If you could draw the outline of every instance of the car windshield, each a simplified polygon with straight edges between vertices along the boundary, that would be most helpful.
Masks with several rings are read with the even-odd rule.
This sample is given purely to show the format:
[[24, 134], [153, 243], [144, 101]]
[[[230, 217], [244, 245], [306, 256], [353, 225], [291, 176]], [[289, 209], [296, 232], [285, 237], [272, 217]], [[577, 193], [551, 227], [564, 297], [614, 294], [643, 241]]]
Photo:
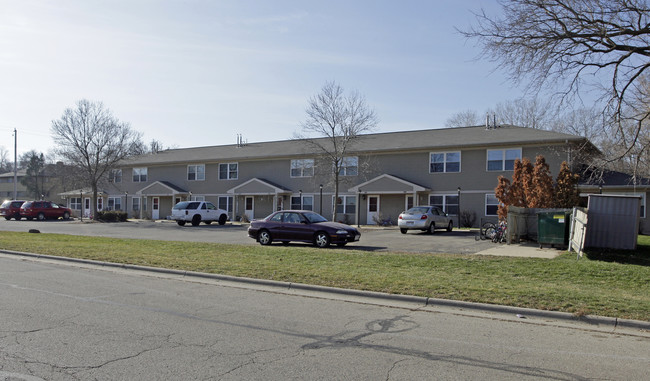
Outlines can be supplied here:
[[408, 214], [426, 214], [428, 210], [428, 207], [414, 207], [409, 209], [405, 212]]
[[197, 209], [200, 203], [201, 202], [194, 202], [184, 201], [176, 204], [173, 208], [174, 209], [180, 210], [183, 209]]
[[12, 201], [4, 201], [0, 207], [3, 208], [8, 208], [10, 206], [11, 202]]
[[323, 222], [327, 222], [328, 220], [322, 216], [318, 214], [313, 212], [308, 212], [310, 213], [304, 213], [304, 215], [310, 223], [316, 223]]

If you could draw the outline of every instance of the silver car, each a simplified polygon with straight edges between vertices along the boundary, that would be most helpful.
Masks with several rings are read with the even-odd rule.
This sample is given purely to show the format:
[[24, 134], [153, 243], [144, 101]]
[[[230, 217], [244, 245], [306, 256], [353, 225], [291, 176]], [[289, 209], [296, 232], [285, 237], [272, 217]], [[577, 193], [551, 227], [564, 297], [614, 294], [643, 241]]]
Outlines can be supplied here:
[[398, 226], [402, 234], [406, 234], [408, 230], [415, 229], [429, 232], [427, 233], [433, 234], [436, 229], [445, 229], [448, 231], [452, 231], [453, 227], [453, 221], [449, 216], [438, 207], [434, 206], [417, 206], [409, 209], [399, 215], [398, 222]]

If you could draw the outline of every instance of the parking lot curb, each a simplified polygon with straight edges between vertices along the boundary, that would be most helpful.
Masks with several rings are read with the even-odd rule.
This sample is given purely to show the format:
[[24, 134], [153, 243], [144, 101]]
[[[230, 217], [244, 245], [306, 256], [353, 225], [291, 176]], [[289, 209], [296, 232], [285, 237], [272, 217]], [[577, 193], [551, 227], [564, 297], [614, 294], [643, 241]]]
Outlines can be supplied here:
[[349, 289], [289, 282], [232, 276], [228, 275], [206, 273], [146, 266], [126, 264], [39, 254], [0, 249], [0, 253], [11, 255], [75, 263], [104, 267], [117, 268], [188, 277], [200, 278], [254, 285], [290, 290], [297, 290], [368, 298], [414, 304], [426, 307], [446, 307], [464, 310], [509, 314], [520, 317], [534, 317], [583, 323], [594, 326], [601, 326], [615, 328], [624, 328], [650, 331], [650, 322], [591, 315], [578, 316], [570, 313], [491, 304], [470, 302], [397, 294], [391, 294], [372, 291]]

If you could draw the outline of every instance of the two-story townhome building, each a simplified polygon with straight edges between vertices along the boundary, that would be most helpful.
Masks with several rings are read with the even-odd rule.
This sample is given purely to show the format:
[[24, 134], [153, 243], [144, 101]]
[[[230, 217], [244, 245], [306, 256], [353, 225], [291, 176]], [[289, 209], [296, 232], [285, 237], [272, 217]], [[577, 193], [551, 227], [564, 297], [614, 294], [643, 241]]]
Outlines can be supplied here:
[[[165, 219], [174, 204], [182, 200], [206, 200], [229, 212], [232, 221], [261, 218], [278, 209], [311, 209], [331, 219], [336, 207], [338, 220], [353, 224], [372, 224], [389, 219], [395, 224], [400, 212], [414, 205], [432, 204], [440, 206], [451, 215], [458, 217], [459, 211], [468, 212], [476, 217], [475, 225], [485, 218], [496, 218], [498, 204], [494, 194], [498, 176], [511, 177], [515, 159], [527, 157], [534, 162], [536, 155], [543, 155], [550, 166], [552, 175], [556, 176], [563, 160], [576, 168], [584, 162], [585, 152], [598, 152], [585, 138], [551, 131], [512, 126], [486, 127], [467, 127], [370, 134], [361, 136], [344, 160], [340, 175], [339, 197], [335, 199], [332, 178], [332, 164], [324, 160], [321, 152], [304, 140], [290, 140], [176, 149], [125, 159], [111, 175], [110, 184], [102, 190], [98, 208], [126, 210], [131, 218]], [[71, 207], [79, 206], [85, 196], [88, 210], [89, 193], [77, 192]], [[644, 206], [646, 189], [634, 189], [641, 195]], [[609, 191], [630, 192], [625, 185]]]

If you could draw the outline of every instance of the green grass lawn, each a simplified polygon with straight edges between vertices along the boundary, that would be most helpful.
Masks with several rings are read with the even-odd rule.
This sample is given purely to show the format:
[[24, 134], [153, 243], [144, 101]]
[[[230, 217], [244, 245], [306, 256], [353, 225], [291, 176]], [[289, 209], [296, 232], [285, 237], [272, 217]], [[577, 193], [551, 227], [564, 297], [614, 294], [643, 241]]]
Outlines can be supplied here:
[[253, 246], [90, 237], [66, 235], [1, 232], [0, 237], [0, 249], [131, 264], [337, 287], [524, 307], [569, 312], [578, 315], [588, 314], [650, 321], [650, 237], [639, 236], [639, 249], [634, 252], [593, 252], [577, 261], [575, 253], [561, 255], [554, 259], [499, 257], [464, 255], [398, 253], [382, 253], [345, 249], [318, 249], [307, 246]]

